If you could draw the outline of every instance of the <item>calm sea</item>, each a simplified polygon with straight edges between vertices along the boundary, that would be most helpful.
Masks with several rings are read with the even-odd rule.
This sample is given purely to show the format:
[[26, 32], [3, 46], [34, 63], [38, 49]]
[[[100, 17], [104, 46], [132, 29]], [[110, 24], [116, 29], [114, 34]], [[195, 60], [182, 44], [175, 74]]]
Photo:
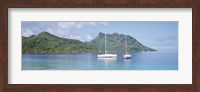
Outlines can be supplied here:
[[139, 53], [133, 53], [132, 55], [132, 59], [123, 59], [123, 55], [118, 54], [117, 58], [115, 59], [98, 59], [97, 57], [97, 53], [91, 53], [71, 54], [23, 54], [22, 57], [22, 70], [178, 70], [178, 53], [174, 53], [156, 52], [141, 52]]

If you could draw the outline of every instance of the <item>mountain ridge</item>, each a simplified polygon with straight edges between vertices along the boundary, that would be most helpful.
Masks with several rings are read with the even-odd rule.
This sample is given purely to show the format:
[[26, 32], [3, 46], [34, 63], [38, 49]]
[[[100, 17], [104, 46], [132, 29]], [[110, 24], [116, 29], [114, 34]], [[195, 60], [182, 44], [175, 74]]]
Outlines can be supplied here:
[[[107, 44], [106, 42], [107, 46], [107, 51], [111, 53], [124, 53], [126, 52], [125, 45], [125, 37], [127, 36], [127, 42], [128, 48], [128, 52], [133, 53], [131, 52], [147, 51], [156, 51], [156, 50], [143, 45], [143, 44], [136, 40], [136, 39], [129, 35], [127, 35], [117, 33], [114, 33], [110, 34], [106, 34], [106, 38], [107, 38], [106, 40]], [[101, 32], [99, 32], [98, 36], [89, 42], [87, 43], [89, 44], [98, 47], [96, 48], [100, 48], [100, 51], [98, 52], [102, 53], [105, 52], [104, 48], [105, 34]]]
[[[98, 36], [90, 41], [88, 42], [83, 42], [79, 40], [73, 39], [62, 38], [54, 35], [47, 32], [42, 32], [37, 35], [32, 35], [28, 37], [26, 37], [22, 36], [22, 53], [90, 53], [88, 52], [105, 53], [104, 48], [105, 34], [101, 32], [99, 32]], [[125, 36], [127, 35], [117, 33], [113, 33], [111, 34], [106, 34], [107, 38], [107, 51], [110, 53], [124, 53], [125, 51], [124, 44]], [[129, 52], [148, 51], [155, 51], [157, 50], [145, 46], [134, 38], [128, 35], [127, 34], [128, 42], [128, 50]]]
[[33, 35], [29, 37], [22, 37], [22, 53], [78, 53], [83, 52], [81, 53], [88, 52], [93, 52], [97, 50], [94, 46], [90, 46], [78, 40], [74, 39], [70, 39], [58, 37], [47, 32], [41, 32], [41, 33], [37, 35]]

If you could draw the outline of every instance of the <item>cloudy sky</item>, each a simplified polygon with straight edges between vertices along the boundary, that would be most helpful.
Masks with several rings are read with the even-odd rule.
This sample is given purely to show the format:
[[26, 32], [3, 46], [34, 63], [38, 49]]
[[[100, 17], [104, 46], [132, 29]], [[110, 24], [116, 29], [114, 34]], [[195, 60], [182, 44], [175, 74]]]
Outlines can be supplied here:
[[49, 22], [27, 21], [23, 21], [22, 24], [22, 35], [26, 37], [28, 37], [33, 34], [36, 35], [40, 33], [45, 31], [60, 37], [73, 39], [77, 39], [83, 41], [89, 41], [97, 36], [99, 32], [108, 33], [112, 33], [117, 32], [117, 33], [129, 35], [135, 38], [140, 42], [145, 45], [156, 49], [159, 51], [177, 52], [178, 50], [178, 22], [54, 22]]

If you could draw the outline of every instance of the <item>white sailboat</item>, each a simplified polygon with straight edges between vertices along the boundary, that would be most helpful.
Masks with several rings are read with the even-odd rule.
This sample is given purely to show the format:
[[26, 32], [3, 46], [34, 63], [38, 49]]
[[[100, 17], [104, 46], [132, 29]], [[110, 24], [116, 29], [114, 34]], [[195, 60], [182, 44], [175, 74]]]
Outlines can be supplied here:
[[125, 41], [126, 47], [126, 53], [127, 54], [123, 55], [124, 59], [131, 59], [132, 56], [131, 55], [127, 53], [127, 35], [126, 38], [126, 43]]
[[105, 35], [105, 54], [102, 54], [98, 55], [98, 58], [116, 58], [117, 56], [117, 54], [107, 54], [106, 45], [106, 32]]

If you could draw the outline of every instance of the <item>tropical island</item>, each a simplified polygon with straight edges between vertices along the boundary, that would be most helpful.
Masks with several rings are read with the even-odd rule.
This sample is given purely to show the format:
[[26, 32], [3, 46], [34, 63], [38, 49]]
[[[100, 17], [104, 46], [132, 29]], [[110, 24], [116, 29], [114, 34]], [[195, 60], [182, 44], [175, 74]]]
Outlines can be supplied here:
[[[97, 37], [88, 42], [83, 42], [75, 39], [71, 39], [63, 38], [56, 36], [47, 32], [41, 32], [40, 34], [36, 35], [32, 35], [28, 37], [22, 37], [22, 53], [49, 53], [53, 54], [60, 53], [104, 53], [104, 46], [105, 34], [100, 32], [99, 33]], [[126, 35], [117, 33], [114, 33], [110, 34], [106, 34], [107, 38], [107, 51], [110, 53], [124, 53], [125, 49], [124, 42]], [[151, 51], [156, 51], [156, 50], [146, 46], [141, 43], [134, 38], [128, 35], [127, 34], [128, 43], [127, 41], [128, 52], [132, 52]]]

